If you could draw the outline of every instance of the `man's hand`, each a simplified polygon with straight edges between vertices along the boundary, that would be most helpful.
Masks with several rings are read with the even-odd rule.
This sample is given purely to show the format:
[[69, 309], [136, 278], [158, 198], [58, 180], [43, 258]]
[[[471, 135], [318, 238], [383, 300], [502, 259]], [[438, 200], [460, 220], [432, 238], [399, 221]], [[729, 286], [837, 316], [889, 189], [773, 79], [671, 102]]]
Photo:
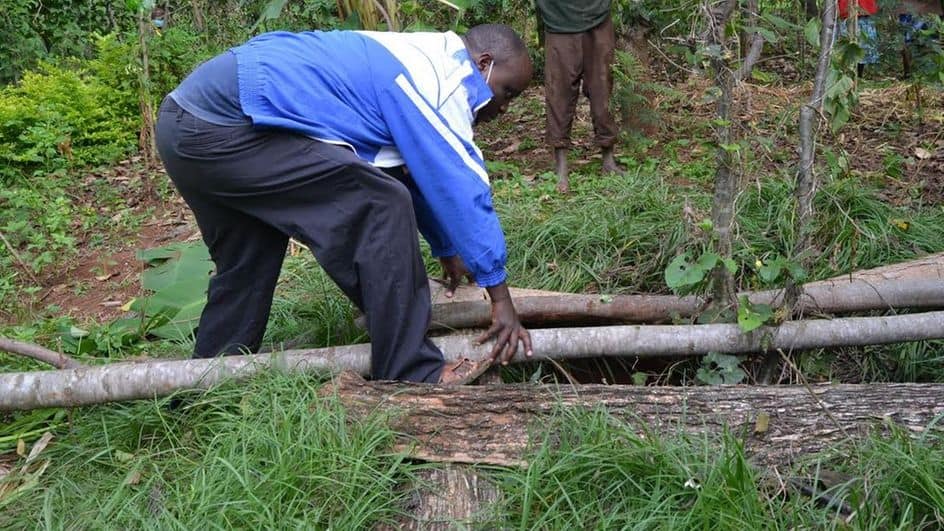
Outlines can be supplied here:
[[501, 284], [487, 288], [492, 302], [492, 323], [489, 329], [475, 340], [480, 344], [494, 338], [495, 344], [489, 356], [492, 361], [499, 361], [506, 366], [513, 358], [518, 350], [518, 342], [522, 343], [526, 356], [530, 358], [533, 354], [530, 333], [521, 325], [506, 284]]
[[464, 276], [470, 283], [474, 282], [473, 277], [464, 264], [460, 256], [456, 255], [449, 257], [442, 257], [439, 259], [443, 268], [444, 278], [447, 284], [447, 288], [445, 294], [447, 298], [453, 297], [456, 289], [462, 282]]

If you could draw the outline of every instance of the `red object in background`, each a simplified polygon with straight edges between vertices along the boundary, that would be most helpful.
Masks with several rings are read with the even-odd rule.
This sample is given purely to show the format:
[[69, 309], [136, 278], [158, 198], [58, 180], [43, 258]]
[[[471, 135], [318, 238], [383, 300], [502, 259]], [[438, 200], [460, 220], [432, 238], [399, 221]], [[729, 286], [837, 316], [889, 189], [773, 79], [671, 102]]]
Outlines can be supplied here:
[[[874, 15], [878, 10], [877, 0], [858, 0], [858, 5], [867, 15]], [[848, 18], [849, 14], [848, 5], [849, 4], [848, 0], [838, 0], [839, 17], [843, 19]]]

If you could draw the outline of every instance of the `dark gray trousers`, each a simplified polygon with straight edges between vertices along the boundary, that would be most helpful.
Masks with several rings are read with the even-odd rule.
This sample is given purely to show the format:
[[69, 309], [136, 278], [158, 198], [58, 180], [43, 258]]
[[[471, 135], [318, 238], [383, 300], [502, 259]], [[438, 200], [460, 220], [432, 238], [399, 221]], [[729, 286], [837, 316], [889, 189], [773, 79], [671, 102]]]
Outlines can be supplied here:
[[358, 159], [351, 150], [284, 131], [257, 129], [250, 125], [229, 127], [212, 124], [195, 117], [167, 97], [160, 108], [157, 126], [157, 147], [169, 176], [193, 212], [217, 270], [209, 284], [207, 304], [199, 322], [194, 357], [205, 357], [259, 350], [289, 237], [309, 245], [320, 265], [365, 315], [372, 346], [372, 378], [436, 382], [443, 364], [442, 354], [426, 336], [431, 314], [429, 287], [420, 251], [408, 177], [401, 180]]

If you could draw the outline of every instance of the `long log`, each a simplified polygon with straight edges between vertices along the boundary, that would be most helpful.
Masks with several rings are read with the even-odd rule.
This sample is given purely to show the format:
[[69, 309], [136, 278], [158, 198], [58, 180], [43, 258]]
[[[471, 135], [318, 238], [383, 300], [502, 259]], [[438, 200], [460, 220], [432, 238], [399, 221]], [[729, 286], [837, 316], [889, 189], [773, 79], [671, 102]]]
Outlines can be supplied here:
[[[566, 359], [611, 356], [689, 356], [711, 352], [742, 353], [881, 344], [944, 338], [944, 311], [885, 317], [866, 317], [826, 320], [792, 321], [777, 327], [763, 327], [748, 334], [743, 334], [737, 325], [692, 325], [624, 326], [531, 330], [535, 359]], [[229, 378], [245, 378], [268, 368], [297, 371], [332, 371], [351, 370], [360, 374], [369, 373], [369, 343], [349, 346], [208, 359], [155, 361], [143, 363], [115, 363], [102, 366], [60, 370], [0, 374], [0, 410], [31, 409], [46, 407], [65, 407], [166, 396], [177, 390], [205, 388]], [[448, 360], [463, 356], [481, 359], [490, 351], [490, 344], [475, 345], [474, 335], [458, 334], [434, 339]], [[520, 350], [515, 362], [529, 361]]]
[[508, 466], [525, 465], [529, 448], [540, 442], [551, 417], [563, 407], [591, 410], [603, 406], [609, 413], [638, 427], [669, 435], [678, 433], [720, 435], [726, 427], [745, 442], [746, 450], [758, 465], [781, 465], [839, 444], [854, 444], [868, 434], [886, 430], [893, 424], [915, 434], [923, 433], [935, 419], [944, 414], [944, 384], [880, 384], [858, 385], [657, 387], [588, 385], [576, 387], [539, 386], [524, 384], [452, 387], [365, 381], [355, 376], [341, 375], [334, 391], [353, 414], [364, 414], [380, 409], [392, 415], [391, 426], [399, 433], [397, 447], [419, 459], [437, 462], [490, 464]]
[[[704, 299], [692, 296], [683, 297], [663, 295], [623, 295], [609, 296], [560, 293], [556, 295], [516, 296], [514, 302], [520, 318], [525, 325], [530, 327], [630, 323], [657, 323], [669, 321], [674, 317], [688, 318], [694, 316], [705, 307]], [[817, 314], [838, 315], [876, 310], [933, 309], [944, 308], [944, 279], [869, 280], [857, 278], [850, 280], [829, 280], [806, 285], [796, 308], [803, 314]], [[490, 302], [479, 299], [454, 302], [439, 302], [433, 305], [431, 328], [448, 330], [485, 327], [490, 323], [491, 312]], [[779, 305], [783, 300], [783, 290], [742, 293], [754, 304]]]

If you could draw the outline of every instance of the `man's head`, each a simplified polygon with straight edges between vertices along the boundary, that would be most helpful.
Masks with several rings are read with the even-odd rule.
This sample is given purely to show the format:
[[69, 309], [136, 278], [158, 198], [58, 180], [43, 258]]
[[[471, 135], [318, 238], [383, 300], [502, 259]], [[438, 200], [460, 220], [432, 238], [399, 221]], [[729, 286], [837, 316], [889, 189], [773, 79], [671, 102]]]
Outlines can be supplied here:
[[490, 121], [507, 110], [509, 102], [527, 88], [532, 76], [532, 63], [526, 46], [519, 36], [508, 26], [499, 24], [487, 24], [472, 27], [463, 37], [472, 61], [482, 74], [494, 95], [491, 101], [476, 114], [476, 123]]

